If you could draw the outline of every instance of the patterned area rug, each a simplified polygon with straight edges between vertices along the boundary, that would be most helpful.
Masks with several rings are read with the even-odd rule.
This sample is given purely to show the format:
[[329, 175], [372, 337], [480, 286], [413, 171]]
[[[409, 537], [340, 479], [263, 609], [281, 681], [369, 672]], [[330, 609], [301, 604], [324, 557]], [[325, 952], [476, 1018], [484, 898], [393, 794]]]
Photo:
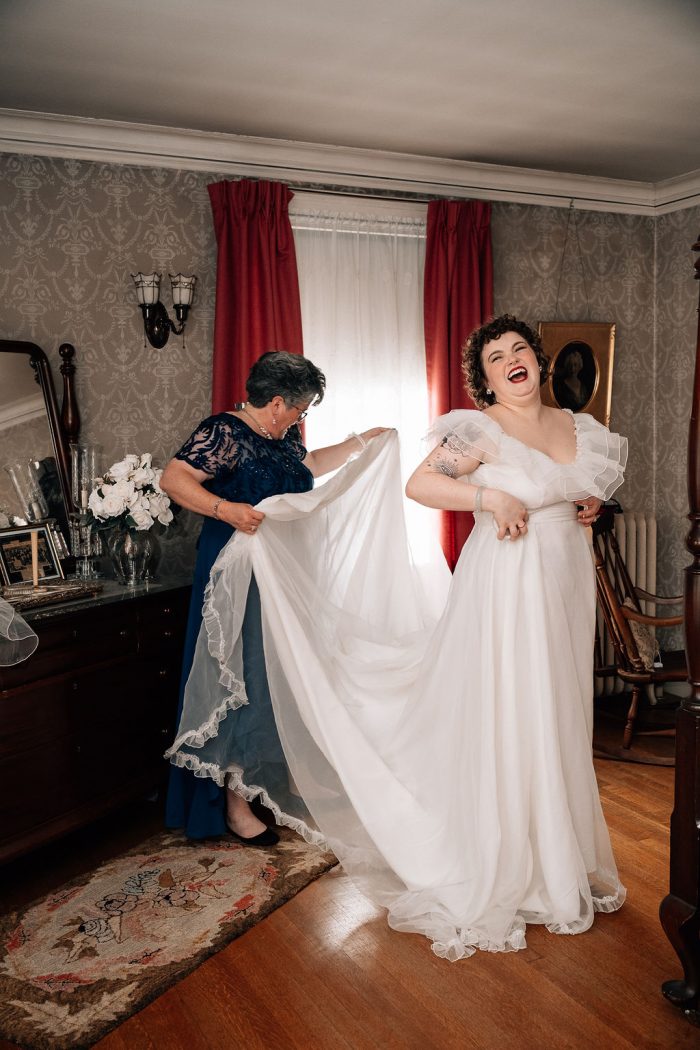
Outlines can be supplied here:
[[334, 856], [321, 853], [287, 830], [281, 828], [281, 844], [268, 850], [245, 848], [228, 839], [191, 843], [178, 833], [162, 833], [20, 911], [0, 919], [0, 1034], [7, 1040], [35, 1050], [88, 1047], [147, 1004], [335, 864]]

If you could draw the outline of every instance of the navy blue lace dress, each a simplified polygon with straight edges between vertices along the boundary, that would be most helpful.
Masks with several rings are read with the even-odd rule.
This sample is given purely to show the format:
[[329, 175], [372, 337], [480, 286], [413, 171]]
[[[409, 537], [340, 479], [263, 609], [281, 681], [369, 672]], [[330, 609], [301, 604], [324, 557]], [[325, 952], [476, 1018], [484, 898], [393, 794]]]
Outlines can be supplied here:
[[[307, 491], [313, 487], [313, 476], [303, 462], [306, 452], [295, 427], [281, 440], [266, 439], [230, 413], [220, 413], [204, 420], [176, 454], [176, 458], [209, 475], [203, 486], [215, 496], [234, 502], [256, 504], [266, 497], [283, 493]], [[258, 592], [254, 579], [249, 593], [243, 630], [245, 682], [250, 705], [233, 712], [244, 750], [264, 754], [280, 748], [272, 715], [264, 661]], [[224, 790], [209, 778], [199, 778], [186, 769], [172, 767], [170, 777], [166, 808], [166, 825], [172, 828], [184, 828], [188, 837], [196, 839], [226, 834]], [[204, 593], [214, 562], [235, 530], [224, 522], [207, 517], [200, 532], [183, 658], [178, 720], [181, 712], [185, 685], [190, 672], [202, 619]]]

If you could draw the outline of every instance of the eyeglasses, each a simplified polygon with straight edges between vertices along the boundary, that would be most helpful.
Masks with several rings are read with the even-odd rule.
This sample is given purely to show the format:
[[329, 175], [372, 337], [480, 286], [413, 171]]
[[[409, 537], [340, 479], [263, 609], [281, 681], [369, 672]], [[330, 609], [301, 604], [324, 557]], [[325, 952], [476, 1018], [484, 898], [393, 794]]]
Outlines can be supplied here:
[[304, 410], [298, 410], [299, 412], [296, 422], [300, 423], [307, 417], [308, 413], [308, 409]]

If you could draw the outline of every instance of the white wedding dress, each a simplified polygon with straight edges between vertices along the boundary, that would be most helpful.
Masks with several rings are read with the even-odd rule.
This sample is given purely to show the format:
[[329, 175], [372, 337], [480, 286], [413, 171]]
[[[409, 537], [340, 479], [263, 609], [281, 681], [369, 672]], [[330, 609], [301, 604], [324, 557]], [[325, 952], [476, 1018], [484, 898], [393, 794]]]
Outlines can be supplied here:
[[[591, 755], [595, 574], [585, 531], [577, 522], [574, 501], [590, 494], [605, 500], [621, 483], [627, 443], [586, 415], [576, 415], [577, 453], [573, 464], [563, 465], [509, 437], [483, 412], [457, 411], [439, 419], [432, 436], [482, 460], [470, 481], [516, 494], [530, 510], [529, 532], [518, 541], [497, 540], [491, 514], [479, 513], [452, 580], [439, 553], [427, 575], [413, 566], [405, 539], [396, 434], [384, 434], [326, 483], [311, 492], [274, 497], [260, 504], [267, 517], [255, 536], [234, 535], [213, 570], [199, 642], [177, 739], [168, 754], [174, 763], [263, 799], [280, 823], [292, 826], [310, 841], [328, 845], [366, 896], [387, 908], [392, 928], [425, 934], [437, 955], [456, 961], [478, 948], [500, 952], [525, 947], [525, 923], [543, 923], [555, 933], [579, 933], [590, 927], [595, 911], [615, 911], [624, 901], [600, 804]], [[255, 761], [238, 743], [247, 702], [241, 631], [251, 571], [260, 593], [272, 732], [277, 746], [262, 746]]]

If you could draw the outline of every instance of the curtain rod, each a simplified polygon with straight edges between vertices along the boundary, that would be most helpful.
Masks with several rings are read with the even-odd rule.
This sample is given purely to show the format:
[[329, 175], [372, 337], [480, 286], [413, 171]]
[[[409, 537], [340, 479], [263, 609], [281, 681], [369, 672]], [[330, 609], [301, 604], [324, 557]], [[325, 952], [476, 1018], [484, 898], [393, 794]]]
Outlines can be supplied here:
[[[384, 201], [394, 200], [428, 204], [431, 200], [442, 199], [451, 199], [446, 196], [408, 191], [384, 190], [377, 188], [347, 187], [340, 185], [329, 185], [285, 179], [283, 183], [293, 190], [330, 196], [345, 197], [354, 197]], [[266, 181], [261, 177], [251, 177], [250, 181]]]

